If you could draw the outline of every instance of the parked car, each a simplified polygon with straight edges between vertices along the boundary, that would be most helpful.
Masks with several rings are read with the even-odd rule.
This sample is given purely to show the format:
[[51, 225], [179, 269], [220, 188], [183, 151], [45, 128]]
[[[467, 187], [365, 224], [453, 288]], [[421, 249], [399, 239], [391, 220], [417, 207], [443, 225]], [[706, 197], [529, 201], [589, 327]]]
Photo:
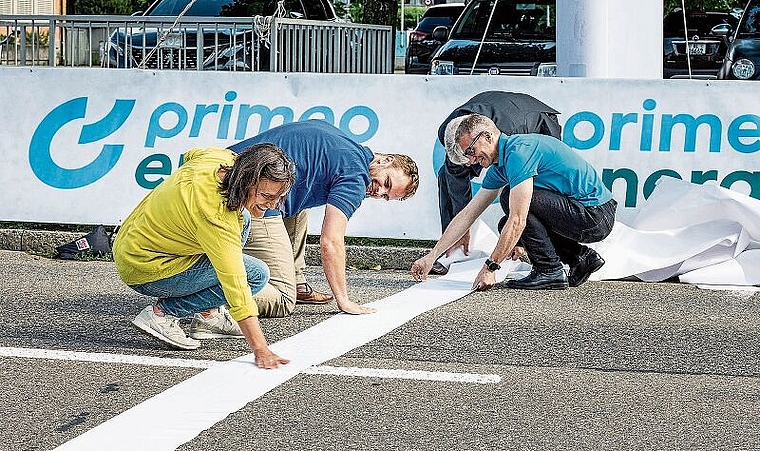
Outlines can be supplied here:
[[722, 66], [718, 74], [718, 79], [749, 80], [757, 80], [760, 76], [760, 0], [749, 0], [745, 8], [738, 26], [733, 35]]
[[[533, 0], [529, 2], [510, 0], [471, 0], [449, 33], [447, 27], [437, 27], [433, 32], [433, 39], [447, 40], [432, 57], [430, 74], [441, 75], [474, 74], [556, 76], [556, 0]], [[486, 29], [490, 17], [490, 27]]]
[[684, 30], [684, 10], [678, 9], [664, 17], [663, 24], [664, 50], [663, 77], [667, 79], [672, 78], [700, 78], [704, 79], [715, 78], [723, 63], [728, 46], [727, 34], [729, 30], [735, 30], [739, 21], [738, 16], [729, 12], [707, 11], [690, 11], [685, 14], [686, 34]]
[[464, 9], [464, 3], [458, 4], [445, 4], [435, 5], [427, 8], [420, 21], [415, 28], [409, 35], [405, 58], [405, 73], [410, 74], [425, 74], [429, 73], [430, 65], [430, 59], [433, 54], [444, 42], [432, 39], [431, 34], [434, 28], [438, 26], [451, 27]]
[[167, 22], [147, 22], [135, 27], [122, 27], [113, 32], [101, 49], [101, 66], [122, 68], [139, 67], [155, 69], [197, 69], [199, 65], [203, 70], [268, 70], [269, 64], [268, 42], [253, 28], [253, 16], [263, 17], [276, 15], [301, 19], [338, 21], [335, 11], [330, 0], [286, 0], [279, 2], [275, 0], [196, 0], [182, 16], [191, 17], [249, 18], [240, 22], [222, 22], [205, 26], [199, 32], [197, 24], [181, 23], [170, 29], [174, 18], [181, 15], [191, 0], [157, 0], [144, 12], [135, 15], [149, 17], [167, 17]]

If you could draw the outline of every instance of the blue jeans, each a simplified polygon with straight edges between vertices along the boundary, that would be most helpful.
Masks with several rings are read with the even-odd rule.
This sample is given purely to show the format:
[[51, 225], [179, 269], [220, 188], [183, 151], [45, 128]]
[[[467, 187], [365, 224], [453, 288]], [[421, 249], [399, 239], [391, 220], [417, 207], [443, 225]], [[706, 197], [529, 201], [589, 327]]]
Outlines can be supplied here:
[[[572, 266], [579, 262], [581, 253], [587, 248], [579, 243], [592, 243], [600, 241], [609, 235], [614, 224], [617, 202], [613, 199], [599, 206], [586, 207], [577, 200], [556, 192], [538, 188], [534, 188], [525, 228], [520, 238], [520, 244], [524, 246], [534, 267], [541, 272], [549, 272], [562, 268], [562, 262]], [[503, 190], [499, 201], [505, 214], [509, 215], [509, 187]]]
[[[203, 255], [200, 260], [188, 269], [171, 277], [130, 287], [142, 294], [159, 298], [158, 303], [159, 307], [164, 313], [177, 317], [183, 317], [218, 307], [227, 303], [216, 272], [207, 256]], [[243, 254], [241, 245], [241, 255], [247, 274], [248, 283], [253, 294], [259, 292], [267, 283], [269, 276], [269, 271], [267, 265], [259, 259]], [[241, 243], [246, 243], [250, 231], [251, 221], [250, 213], [243, 208], [244, 224]]]

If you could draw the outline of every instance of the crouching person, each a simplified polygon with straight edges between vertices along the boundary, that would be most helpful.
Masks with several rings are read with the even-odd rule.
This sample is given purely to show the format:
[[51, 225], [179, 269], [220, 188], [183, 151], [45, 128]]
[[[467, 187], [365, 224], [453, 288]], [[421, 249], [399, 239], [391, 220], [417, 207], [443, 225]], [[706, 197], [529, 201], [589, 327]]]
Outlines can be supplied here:
[[[267, 284], [269, 273], [267, 266], [259, 259], [243, 254], [242, 246], [247, 240], [250, 229], [251, 215], [261, 217], [267, 209], [276, 209], [294, 182], [294, 166], [281, 149], [271, 144], [260, 144], [238, 154], [224, 149], [194, 149], [185, 154], [184, 164], [143, 199], [123, 223], [114, 243], [113, 252], [117, 270], [122, 280], [137, 292], [158, 298], [155, 304], [147, 307], [132, 321], [135, 327], [172, 347], [180, 349], [197, 349], [204, 338], [245, 338], [255, 355], [256, 366], [272, 369], [289, 362], [270, 351], [258, 320], [259, 310], [252, 297]], [[193, 316], [188, 337], [179, 324], [179, 318]]]

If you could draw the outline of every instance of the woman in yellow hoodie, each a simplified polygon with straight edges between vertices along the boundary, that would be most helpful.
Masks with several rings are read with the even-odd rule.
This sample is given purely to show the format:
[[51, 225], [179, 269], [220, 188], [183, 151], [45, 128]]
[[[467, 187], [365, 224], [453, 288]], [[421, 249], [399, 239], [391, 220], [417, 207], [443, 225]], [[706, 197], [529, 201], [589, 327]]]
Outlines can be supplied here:
[[[224, 149], [193, 149], [185, 154], [183, 165], [146, 196], [124, 221], [114, 243], [114, 258], [119, 275], [125, 283], [140, 293], [158, 298], [156, 303], [145, 308], [132, 322], [138, 329], [178, 349], [197, 349], [204, 338], [245, 338], [255, 354], [256, 365], [263, 368], [274, 368], [289, 361], [270, 351], [258, 320], [258, 308], [251, 296], [266, 285], [269, 275], [268, 267], [260, 260], [242, 253], [242, 244], [246, 242], [250, 227], [250, 216], [261, 217], [267, 209], [276, 209], [294, 182], [294, 166], [281, 149], [271, 144], [259, 144], [238, 154]], [[179, 317], [193, 316], [189, 338], [179, 325]]]

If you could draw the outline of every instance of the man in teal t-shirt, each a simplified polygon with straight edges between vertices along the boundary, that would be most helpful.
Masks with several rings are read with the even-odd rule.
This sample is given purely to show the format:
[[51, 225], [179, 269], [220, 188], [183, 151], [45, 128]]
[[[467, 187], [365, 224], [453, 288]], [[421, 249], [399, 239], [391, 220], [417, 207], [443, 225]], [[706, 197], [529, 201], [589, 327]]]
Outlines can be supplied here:
[[[524, 289], [561, 289], [582, 284], [605, 263], [594, 250], [582, 244], [600, 241], [609, 235], [613, 226], [617, 204], [594, 168], [563, 142], [550, 136], [531, 134], [504, 135], [488, 117], [473, 113], [465, 117], [456, 128], [454, 144], [447, 149], [447, 155], [453, 163], [464, 165], [478, 164], [489, 168], [480, 190], [448, 227], [439, 241], [430, 253], [412, 264], [413, 277], [421, 279], [426, 276], [436, 258], [467, 232], [472, 224], [499, 195], [502, 208], [507, 216], [501, 229], [498, 243], [475, 280], [472, 288], [483, 290], [490, 288], [495, 282], [494, 272], [505, 258], [517, 259], [527, 250], [534, 268], [526, 278], [508, 282], [506, 287]], [[563, 270], [563, 262], [569, 266], [569, 275]]]

